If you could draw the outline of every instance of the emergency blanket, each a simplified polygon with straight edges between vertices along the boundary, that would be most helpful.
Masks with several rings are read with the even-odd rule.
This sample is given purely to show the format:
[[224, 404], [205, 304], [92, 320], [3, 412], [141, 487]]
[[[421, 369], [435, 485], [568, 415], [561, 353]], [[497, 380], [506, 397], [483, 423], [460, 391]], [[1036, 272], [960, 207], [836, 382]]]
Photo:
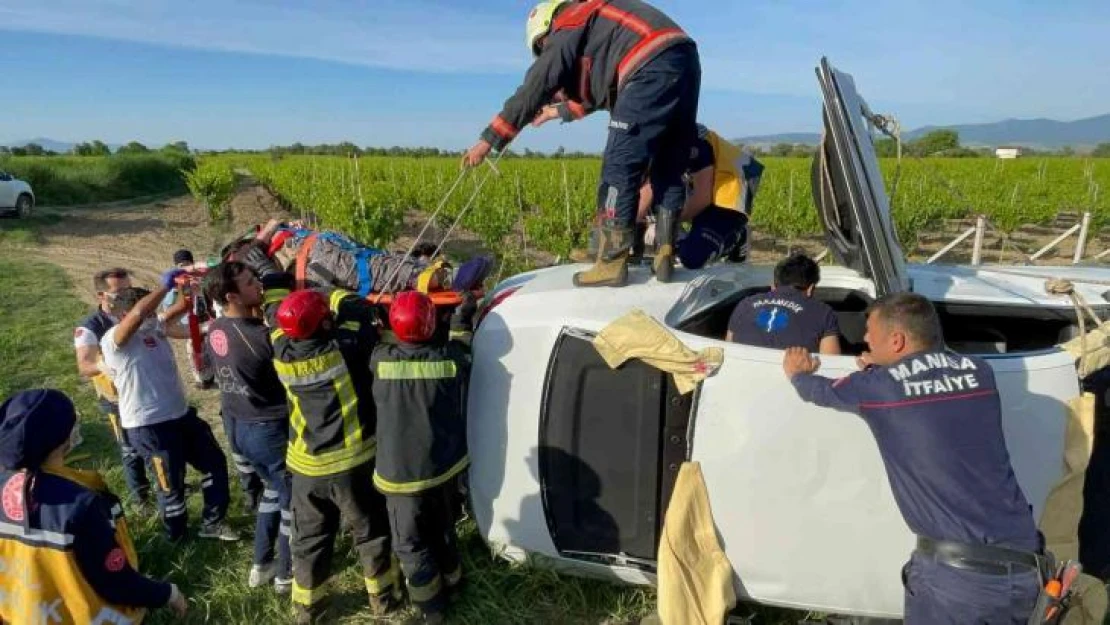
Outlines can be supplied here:
[[719, 543], [700, 464], [696, 462], [685, 462], [680, 468], [673, 494], [666, 512], [658, 553], [658, 613], [662, 625], [719, 625], [725, 622], [728, 613], [736, 604], [737, 599], [733, 585], [733, 570]]
[[616, 368], [628, 360], [637, 358], [651, 366], [671, 374], [680, 394], [686, 394], [693, 390], [701, 380], [715, 373], [723, 363], [724, 353], [721, 348], [711, 347], [695, 352], [687, 347], [664, 326], [641, 310], [636, 309], [607, 325], [593, 340], [593, 345], [610, 368]]

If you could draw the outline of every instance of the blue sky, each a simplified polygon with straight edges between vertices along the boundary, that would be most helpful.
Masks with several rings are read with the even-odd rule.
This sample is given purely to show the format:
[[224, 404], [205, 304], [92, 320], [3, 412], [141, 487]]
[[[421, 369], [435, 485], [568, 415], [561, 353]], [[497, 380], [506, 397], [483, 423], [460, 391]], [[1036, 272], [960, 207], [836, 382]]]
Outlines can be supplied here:
[[[43, 136], [64, 141], [100, 139], [120, 143], [135, 139], [154, 146], [182, 138], [198, 148], [263, 147], [274, 144], [352, 141], [360, 145], [428, 145], [456, 149], [468, 146], [516, 86], [531, 60], [523, 44], [523, 22], [532, 2], [505, 0], [0, 0], [0, 86], [5, 96], [0, 112], [0, 142]], [[1036, 117], [1068, 120], [1110, 112], [1110, 82], [1105, 77], [1110, 61], [1110, 1], [1094, 0], [656, 0], [698, 41], [703, 63], [702, 121], [730, 136], [816, 130], [820, 122], [814, 66], [823, 54], [852, 75], [874, 109], [896, 113], [906, 127]], [[600, 150], [604, 143], [604, 111], [582, 122], [526, 130], [513, 147]]]

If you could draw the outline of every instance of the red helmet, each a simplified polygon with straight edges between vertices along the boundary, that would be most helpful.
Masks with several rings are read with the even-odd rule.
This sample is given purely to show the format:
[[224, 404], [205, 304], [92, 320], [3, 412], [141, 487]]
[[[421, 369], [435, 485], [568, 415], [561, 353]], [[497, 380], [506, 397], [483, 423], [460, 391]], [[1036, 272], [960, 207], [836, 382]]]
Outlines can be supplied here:
[[394, 296], [389, 313], [389, 321], [391, 329], [400, 341], [408, 343], [419, 343], [429, 340], [434, 334], [436, 323], [436, 308], [428, 296], [418, 291], [405, 291]]
[[328, 302], [327, 298], [320, 292], [312, 290], [300, 290], [292, 293], [283, 300], [277, 311], [277, 323], [286, 336], [295, 340], [302, 340], [311, 337], [317, 330], [322, 322], [330, 313]]

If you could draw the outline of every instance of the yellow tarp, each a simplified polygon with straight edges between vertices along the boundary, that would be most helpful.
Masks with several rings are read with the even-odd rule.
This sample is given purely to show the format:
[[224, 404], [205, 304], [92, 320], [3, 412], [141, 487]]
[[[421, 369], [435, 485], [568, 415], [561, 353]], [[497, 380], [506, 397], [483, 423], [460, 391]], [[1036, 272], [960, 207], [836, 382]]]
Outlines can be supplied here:
[[664, 521], [658, 554], [658, 615], [662, 625], [721, 625], [738, 600], [732, 583], [733, 575], [731, 566], [719, 543], [699, 462], [686, 462], [681, 466]]
[[1096, 578], [1083, 573], [1075, 583], [1075, 594], [1072, 601], [1071, 607], [1063, 621], [1063, 625], [1102, 625], [1107, 609], [1107, 589], [1103, 582]]
[[1083, 488], [1085, 474], [1093, 446], [1095, 403], [1094, 394], [1086, 393], [1069, 401], [1063, 460], [1064, 475], [1053, 487], [1048, 496], [1038, 525], [1045, 537], [1047, 548], [1055, 554], [1058, 560], [1078, 559], [1078, 527], [1083, 508]]
[[630, 359], [637, 358], [651, 366], [672, 374], [678, 391], [682, 394], [688, 393], [696, 387], [697, 383], [716, 372], [723, 362], [723, 350], [714, 346], [696, 352], [688, 348], [663, 325], [640, 310], [636, 309], [612, 322], [597, 335], [593, 342], [594, 347], [610, 367], [615, 368]]
[[[1110, 365], [1110, 320], [1100, 326], [1087, 332], [1085, 339], [1087, 354], [1087, 361], [1081, 364], [1081, 376], [1101, 369]], [[1077, 337], [1059, 346], [1078, 360], [1083, 356], [1083, 345], [1084, 341], [1082, 337]]]

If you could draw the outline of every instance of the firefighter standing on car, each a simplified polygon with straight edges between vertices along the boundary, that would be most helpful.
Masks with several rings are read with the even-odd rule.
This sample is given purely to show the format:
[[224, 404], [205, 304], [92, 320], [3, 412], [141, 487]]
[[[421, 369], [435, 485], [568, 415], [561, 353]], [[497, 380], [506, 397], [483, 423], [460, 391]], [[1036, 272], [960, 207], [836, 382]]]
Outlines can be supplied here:
[[411, 290], [396, 295], [389, 310], [389, 324], [397, 343], [384, 343], [375, 348], [371, 361], [374, 378], [374, 397], [378, 411], [378, 455], [374, 481], [376, 488], [385, 495], [391, 523], [393, 546], [405, 575], [411, 601], [423, 614], [427, 622], [441, 622], [449, 592], [461, 583], [462, 574], [455, 534], [455, 479], [468, 467], [465, 408], [470, 364], [469, 346], [475, 299], [468, 291], [452, 317], [448, 341], [436, 341], [436, 307], [425, 294]]
[[859, 359], [864, 369], [836, 381], [814, 375], [820, 363], [804, 348], [787, 349], [783, 367], [802, 399], [815, 404], [860, 414], [875, 436], [896, 502], [909, 528], [918, 536], [917, 547], [903, 571], [906, 624], [1027, 623], [1038, 598], [1043, 539], [1035, 526], [1032, 510], [1015, 477], [1003, 434], [1000, 398], [991, 366], [982, 359], [946, 351], [937, 314], [930, 302], [920, 295], [899, 292], [877, 300], [868, 316], [866, 340], [871, 351]]
[[[596, 0], [576, 2], [554, 0], [537, 4], [528, 17], [525, 42], [536, 59], [519, 88], [464, 157], [464, 166], [477, 166], [493, 149], [504, 150], [528, 121], [537, 126], [557, 118], [569, 123], [599, 109], [611, 111], [608, 140], [604, 155], [597, 200], [598, 222], [596, 229], [599, 244], [594, 268], [574, 275], [576, 287], [625, 285], [641, 186], [646, 176], [650, 180], [656, 200], [658, 249], [652, 266], [659, 281], [669, 282], [673, 268], [675, 228], [687, 194], [682, 178], [697, 132], [696, 123], [701, 77], [700, 59], [694, 41], [664, 13], [641, 0]], [[560, 102], [553, 101], [560, 90], [566, 97]]]
[[290, 400], [291, 410], [286, 466], [292, 475], [292, 518], [293, 602], [298, 623], [320, 622], [327, 612], [326, 582], [330, 579], [332, 555], [341, 520], [350, 531], [362, 568], [372, 610], [381, 615], [397, 607], [399, 573], [391, 555], [388, 521], [384, 498], [373, 487], [376, 419], [369, 358], [378, 339], [375, 310], [365, 299], [338, 289], [327, 294], [314, 290], [289, 291], [293, 281], [289, 273], [267, 275], [264, 308], [271, 331], [275, 368]]
[[64, 465], [77, 415], [73, 403], [65, 394], [51, 388], [20, 391], [0, 404], [0, 555], [0, 623], [116, 624], [125, 625], [140, 623], [148, 609], [171, 607], [180, 618], [186, 614], [188, 602], [175, 585], [150, 579], [136, 571], [138, 561], [120, 503], [97, 472], [72, 469]]

